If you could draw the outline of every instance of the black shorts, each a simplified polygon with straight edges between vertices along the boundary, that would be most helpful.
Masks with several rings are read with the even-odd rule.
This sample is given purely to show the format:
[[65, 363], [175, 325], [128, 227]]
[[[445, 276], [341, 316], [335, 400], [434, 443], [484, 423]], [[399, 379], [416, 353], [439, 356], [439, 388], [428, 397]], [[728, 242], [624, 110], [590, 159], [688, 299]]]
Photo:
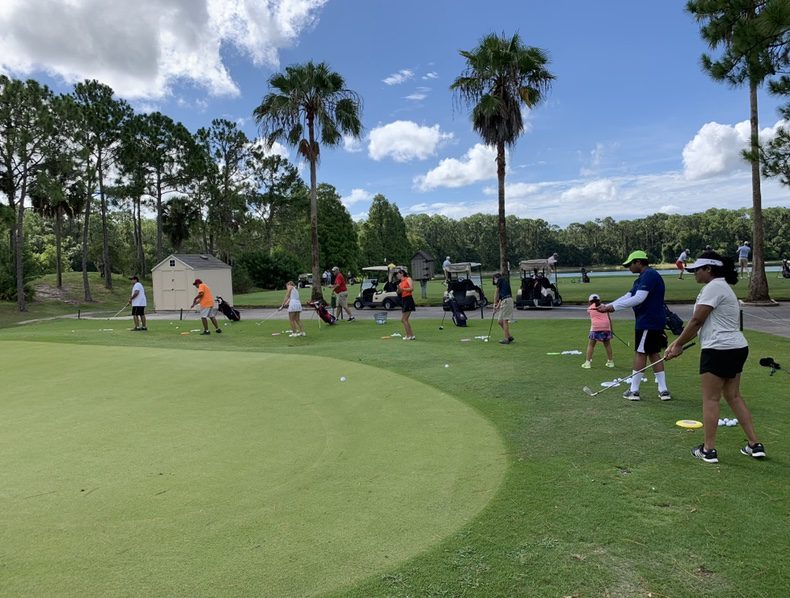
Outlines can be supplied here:
[[402, 306], [402, 312], [412, 312], [416, 310], [416, 307], [413, 296], [409, 295], [401, 298]]
[[744, 364], [748, 356], [748, 346], [746, 347], [726, 350], [714, 349], [702, 349], [700, 357], [700, 374], [711, 373], [720, 378], [731, 379], [736, 377], [742, 372]]
[[145, 306], [133, 306], [132, 309], [132, 315], [135, 316], [144, 316]]
[[668, 346], [668, 340], [664, 330], [637, 330], [635, 332], [635, 351], [641, 353], [649, 355], [658, 353]]

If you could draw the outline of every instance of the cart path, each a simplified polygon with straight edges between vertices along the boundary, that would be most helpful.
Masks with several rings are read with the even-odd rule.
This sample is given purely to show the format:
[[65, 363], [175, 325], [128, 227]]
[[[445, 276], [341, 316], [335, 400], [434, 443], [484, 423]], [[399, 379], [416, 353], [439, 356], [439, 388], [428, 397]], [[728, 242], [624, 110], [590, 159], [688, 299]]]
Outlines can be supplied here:
[[[775, 306], [770, 307], [747, 305], [742, 305], [744, 328], [790, 338], [790, 302], [781, 302]], [[567, 305], [558, 308], [544, 309], [515, 310], [515, 320], [548, 319], [588, 319], [585, 306]], [[288, 320], [287, 311], [281, 310], [261, 308], [241, 310], [243, 320]], [[418, 307], [411, 317], [413, 319], [441, 319], [445, 313], [441, 307]], [[693, 312], [693, 304], [670, 304], [671, 308], [686, 322]], [[181, 314], [177, 311], [147, 313], [148, 320], [167, 320], [178, 319]], [[357, 320], [372, 320], [375, 314], [384, 311], [379, 309], [353, 310]], [[611, 314], [612, 318], [618, 320], [629, 320], [634, 318], [631, 309]], [[184, 320], [198, 320], [197, 312], [184, 310], [183, 315]], [[400, 317], [400, 311], [396, 310], [388, 311], [388, 318], [397, 321]], [[306, 306], [303, 315], [304, 319], [316, 317], [313, 310]], [[480, 319], [480, 310], [466, 312], [469, 319]], [[490, 307], [483, 311], [483, 319], [492, 318], [492, 312]], [[25, 323], [55, 319], [56, 318], [44, 318], [40, 320], [32, 320]], [[81, 318], [92, 318], [90, 314], [82, 314]], [[129, 315], [115, 320], [130, 320]], [[96, 319], [107, 319], [107, 317], [96, 315]], [[76, 315], [60, 317], [76, 318]], [[446, 319], [450, 322], [449, 311]]]

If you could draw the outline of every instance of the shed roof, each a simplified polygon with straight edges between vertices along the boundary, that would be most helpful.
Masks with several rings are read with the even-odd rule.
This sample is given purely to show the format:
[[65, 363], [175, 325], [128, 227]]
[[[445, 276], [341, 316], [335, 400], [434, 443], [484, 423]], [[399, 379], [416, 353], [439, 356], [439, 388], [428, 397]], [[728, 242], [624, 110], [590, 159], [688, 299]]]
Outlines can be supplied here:
[[419, 250], [413, 255], [411, 259], [413, 260], [419, 257], [425, 260], [430, 261], [434, 261], [434, 257], [430, 254], [422, 250]]
[[230, 266], [212, 255], [202, 254], [171, 254], [151, 269], [154, 270], [164, 263], [171, 259], [177, 259], [189, 267], [194, 270], [217, 269], [232, 269]]

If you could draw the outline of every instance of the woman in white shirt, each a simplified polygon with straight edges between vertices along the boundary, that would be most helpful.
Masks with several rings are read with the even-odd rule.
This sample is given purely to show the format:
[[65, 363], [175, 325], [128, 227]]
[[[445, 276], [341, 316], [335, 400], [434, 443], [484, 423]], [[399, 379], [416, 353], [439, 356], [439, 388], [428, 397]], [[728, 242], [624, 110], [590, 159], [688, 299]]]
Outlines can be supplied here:
[[755, 433], [750, 412], [740, 393], [740, 378], [748, 353], [748, 344], [740, 329], [740, 307], [736, 296], [729, 285], [737, 283], [738, 277], [733, 261], [712, 251], [706, 251], [685, 270], [693, 273], [696, 281], [704, 285], [696, 301], [693, 315], [681, 334], [665, 351], [666, 360], [670, 360], [682, 354], [684, 344], [699, 334], [701, 347], [700, 366], [703, 406], [704, 443], [692, 449], [692, 455], [708, 463], [718, 463], [715, 445], [720, 409], [719, 400], [723, 396], [736, 416], [748, 439], [748, 443], [740, 451], [745, 455], [757, 458], [765, 458], [765, 450]]
[[293, 337], [306, 336], [300, 317], [302, 309], [302, 305], [299, 296], [298, 289], [293, 281], [286, 282], [286, 294], [284, 298], [283, 303], [279, 309], [281, 310], [287, 307], [290, 325], [292, 331], [289, 336]]

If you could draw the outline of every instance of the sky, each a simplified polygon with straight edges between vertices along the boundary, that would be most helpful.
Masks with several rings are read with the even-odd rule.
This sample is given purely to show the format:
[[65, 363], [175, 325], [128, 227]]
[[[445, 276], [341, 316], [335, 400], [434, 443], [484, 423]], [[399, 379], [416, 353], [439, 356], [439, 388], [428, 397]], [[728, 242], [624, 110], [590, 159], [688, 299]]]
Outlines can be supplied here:
[[[235, 121], [252, 139], [259, 134], [251, 113], [268, 91], [267, 80], [287, 66], [311, 61], [328, 63], [363, 100], [363, 136], [323, 150], [318, 181], [334, 185], [354, 219], [364, 219], [374, 194], [381, 193], [405, 214], [427, 213], [459, 218], [476, 213], [497, 213], [495, 150], [483, 145], [472, 129], [468, 108], [448, 88], [466, 65], [458, 51], [474, 49], [485, 34], [519, 34], [525, 44], [546, 50], [555, 79], [543, 103], [525, 113], [526, 131], [508, 152], [506, 197], [508, 214], [545, 220], [558, 226], [600, 218], [632, 219], [658, 212], [689, 214], [713, 207], [738, 209], [751, 206], [750, 170], [739, 154], [748, 142], [748, 90], [713, 81], [701, 70], [700, 55], [708, 50], [692, 17], [684, 12], [685, 1], [581, 0], [398, 0], [0, 0], [0, 73], [35, 78], [59, 92], [69, 92], [74, 83], [92, 77], [108, 84], [139, 111], [160, 110], [194, 131], [220, 117]], [[763, 90], [759, 93], [761, 139], [769, 140], [781, 123], [776, 109], [780, 102]], [[763, 180], [763, 207], [790, 205], [790, 190], [771, 180]], [[280, 147], [276, 149], [298, 163], [292, 149]]]

